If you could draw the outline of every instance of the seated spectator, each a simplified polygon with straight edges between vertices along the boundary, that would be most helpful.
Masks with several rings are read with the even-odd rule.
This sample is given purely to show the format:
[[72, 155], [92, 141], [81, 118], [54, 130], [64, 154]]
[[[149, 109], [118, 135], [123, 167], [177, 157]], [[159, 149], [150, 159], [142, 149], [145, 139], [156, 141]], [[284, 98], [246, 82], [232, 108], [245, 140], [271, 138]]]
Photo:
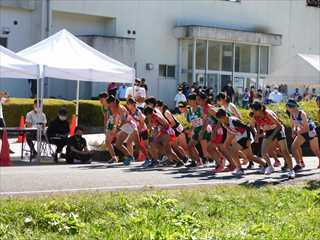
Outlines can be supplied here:
[[[36, 128], [39, 126], [40, 126], [44, 129], [47, 123], [47, 119], [45, 114], [44, 113], [40, 113], [41, 111], [42, 110], [38, 109], [38, 105], [37, 100], [34, 100], [33, 110], [27, 113], [26, 118], [26, 127], [31, 128]], [[30, 159], [32, 159], [36, 157], [37, 155], [37, 153], [35, 149], [33, 141], [37, 140], [37, 134], [35, 133], [28, 133], [26, 137], [27, 143], [30, 149]], [[41, 102], [39, 102], [39, 105], [41, 105]]]
[[66, 157], [67, 164], [68, 163], [74, 163], [74, 160], [80, 160], [82, 164], [83, 163], [90, 163], [94, 153], [93, 151], [89, 151], [87, 147], [87, 143], [85, 139], [85, 138], [82, 137], [83, 132], [83, 128], [82, 128], [78, 126], [75, 130], [75, 135], [69, 138], [67, 142]]
[[52, 121], [49, 124], [47, 131], [47, 135], [49, 139], [49, 142], [57, 147], [54, 156], [54, 161], [57, 162], [58, 160], [58, 156], [62, 151], [63, 147], [67, 144], [68, 135], [70, 130], [69, 126], [68, 117], [68, 112], [66, 108], [62, 107], [63, 108], [60, 108], [58, 112], [58, 116]]
[[147, 96], [148, 96], [148, 86], [147, 86], [145, 78], [141, 78], [141, 82], [140, 87], [144, 88]]

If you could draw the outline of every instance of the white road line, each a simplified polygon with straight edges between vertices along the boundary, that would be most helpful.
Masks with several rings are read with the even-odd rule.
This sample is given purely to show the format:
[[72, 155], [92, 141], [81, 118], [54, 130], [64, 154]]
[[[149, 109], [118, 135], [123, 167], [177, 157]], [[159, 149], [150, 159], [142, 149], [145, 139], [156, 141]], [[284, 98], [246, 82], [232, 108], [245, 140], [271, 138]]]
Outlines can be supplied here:
[[[220, 184], [224, 184], [223, 180], [218, 182], [193, 183], [172, 184], [168, 184], [146, 185], [133, 185], [121, 186], [99, 187], [90, 188], [68, 189], [61, 189], [45, 190], [31, 191], [9, 192], [0, 192], [0, 196], [4, 196], [25, 195], [48, 194], [55, 193], [62, 193], [83, 192], [93, 192], [98, 191], [96, 192], [110, 191], [131, 190], [137, 190], [150, 189], [157, 188], [164, 189], [177, 188], [181, 187], [182, 188], [186, 187], [199, 186], [207, 186]], [[228, 182], [228, 184], [234, 184], [237, 182]]]

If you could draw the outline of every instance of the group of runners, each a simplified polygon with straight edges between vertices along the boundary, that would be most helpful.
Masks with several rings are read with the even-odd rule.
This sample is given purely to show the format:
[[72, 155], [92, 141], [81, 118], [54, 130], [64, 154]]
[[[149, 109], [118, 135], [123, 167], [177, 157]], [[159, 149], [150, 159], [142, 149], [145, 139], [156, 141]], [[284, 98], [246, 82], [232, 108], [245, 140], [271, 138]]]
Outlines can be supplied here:
[[[115, 148], [124, 156], [123, 164], [128, 165], [134, 160], [134, 147], [147, 158], [141, 167], [152, 167], [160, 165], [166, 165], [178, 167], [201, 167], [210, 162], [214, 162], [216, 167], [211, 171], [215, 174], [226, 171], [230, 171], [236, 176], [244, 175], [244, 167], [252, 168], [255, 162], [259, 167], [259, 172], [263, 174], [272, 174], [275, 167], [281, 167], [282, 171], [286, 171], [290, 179], [295, 178], [295, 173], [305, 167], [302, 152], [302, 145], [307, 141], [314, 154], [318, 157], [320, 166], [320, 153], [315, 123], [299, 107], [298, 103], [294, 100], [289, 100], [286, 105], [291, 122], [293, 142], [292, 147], [292, 154], [295, 160], [295, 167], [288, 146], [284, 127], [276, 113], [270, 110], [261, 101], [254, 101], [250, 106], [250, 124], [245, 124], [238, 110], [225, 93], [219, 93], [216, 97], [215, 101], [204, 92], [191, 93], [188, 97], [188, 101], [179, 103], [179, 115], [174, 115], [163, 102], [151, 97], [145, 99], [143, 108], [132, 98], [128, 99], [125, 104], [121, 104], [114, 96], [103, 92], [99, 96], [104, 116], [106, 147], [111, 156], [110, 164], [119, 161]], [[252, 146], [259, 143], [259, 154], [254, 152]], [[282, 156], [285, 160], [283, 167], [277, 157]], [[319, 108], [320, 106], [320, 98], [316, 98]]]

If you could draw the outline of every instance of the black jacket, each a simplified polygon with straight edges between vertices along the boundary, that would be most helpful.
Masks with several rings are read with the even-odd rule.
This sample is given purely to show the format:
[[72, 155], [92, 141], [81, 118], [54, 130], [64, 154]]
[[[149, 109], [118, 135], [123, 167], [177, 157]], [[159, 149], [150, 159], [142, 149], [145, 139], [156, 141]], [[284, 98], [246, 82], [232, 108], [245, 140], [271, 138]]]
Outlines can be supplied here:
[[64, 135], [66, 138], [68, 135], [70, 130], [69, 126], [69, 122], [67, 120], [63, 121], [59, 119], [59, 117], [56, 118], [56, 119], [50, 122], [47, 130], [47, 134], [49, 138]]

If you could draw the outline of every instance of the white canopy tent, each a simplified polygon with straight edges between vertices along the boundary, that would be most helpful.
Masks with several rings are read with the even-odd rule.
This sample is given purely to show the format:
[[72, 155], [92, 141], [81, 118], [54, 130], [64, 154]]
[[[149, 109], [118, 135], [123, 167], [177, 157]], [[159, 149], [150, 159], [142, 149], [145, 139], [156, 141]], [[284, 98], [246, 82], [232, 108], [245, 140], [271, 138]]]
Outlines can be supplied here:
[[265, 81], [265, 84], [270, 85], [286, 84], [292, 87], [306, 87], [306, 86], [310, 87], [319, 88], [320, 86], [320, 55], [298, 54], [289, 61], [284, 65], [277, 69], [268, 76]]
[[76, 115], [78, 116], [79, 85], [79, 81], [100, 82], [133, 83], [135, 78], [135, 70], [107, 56], [88, 45], [66, 30], [64, 29], [44, 40], [19, 52], [18, 55], [23, 57], [42, 66], [41, 77], [46, 77], [78, 81], [77, 88], [77, 106]]
[[30, 79], [35, 79], [39, 78], [39, 65], [31, 62], [19, 56], [10, 50], [0, 45], [0, 78], [9, 78]]

